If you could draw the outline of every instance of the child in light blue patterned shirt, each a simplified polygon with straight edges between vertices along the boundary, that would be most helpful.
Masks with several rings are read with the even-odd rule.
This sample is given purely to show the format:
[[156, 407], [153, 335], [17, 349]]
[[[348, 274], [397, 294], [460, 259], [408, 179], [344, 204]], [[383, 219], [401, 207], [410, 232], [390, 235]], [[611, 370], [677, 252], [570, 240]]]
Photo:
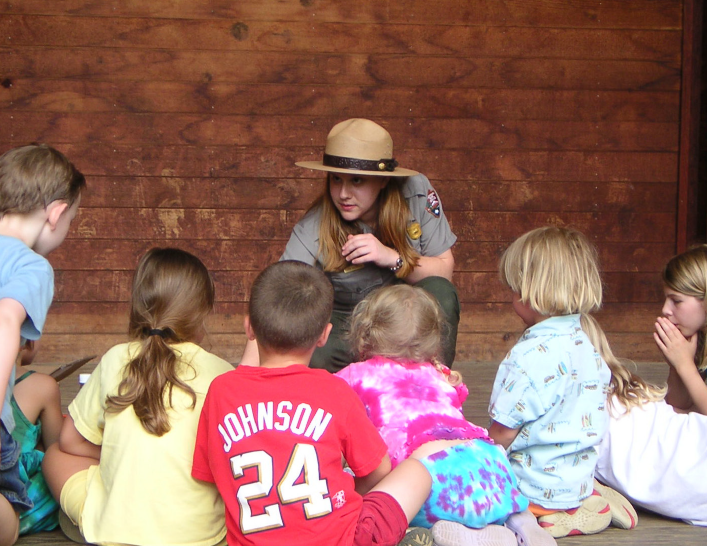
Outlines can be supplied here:
[[506, 448], [521, 491], [531, 502], [531, 511], [539, 517], [540, 524], [555, 537], [599, 532], [611, 523], [611, 512], [606, 500], [593, 493], [594, 470], [597, 458], [596, 449], [607, 429], [609, 420], [607, 395], [612, 389], [612, 373], [601, 351], [606, 342], [600, 327], [589, 313], [601, 307], [602, 289], [595, 249], [581, 233], [563, 228], [546, 227], [531, 231], [512, 243], [501, 258], [500, 269], [501, 278], [513, 291], [513, 308], [529, 327], [499, 366], [488, 410], [492, 420], [489, 433], [492, 439]]

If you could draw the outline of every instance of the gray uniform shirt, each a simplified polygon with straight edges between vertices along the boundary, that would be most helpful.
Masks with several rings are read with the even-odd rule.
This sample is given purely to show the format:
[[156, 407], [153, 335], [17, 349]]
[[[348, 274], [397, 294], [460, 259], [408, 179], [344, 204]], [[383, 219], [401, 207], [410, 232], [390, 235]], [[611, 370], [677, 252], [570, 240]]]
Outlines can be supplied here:
[[[452, 247], [456, 240], [443, 211], [438, 195], [424, 175], [420, 174], [407, 178], [403, 186], [403, 193], [411, 213], [408, 223], [408, 240], [412, 247], [422, 256], [438, 256]], [[326, 272], [334, 288], [334, 310], [349, 312], [374, 289], [398, 282], [396, 275], [387, 268], [381, 268], [370, 262], [360, 269], [354, 266], [341, 272]], [[281, 260], [295, 260], [322, 267], [318, 255], [319, 242], [320, 210], [313, 210], [302, 218], [294, 228]], [[363, 233], [373, 233], [372, 228], [359, 221]], [[415, 234], [414, 224], [419, 224], [420, 230]]]

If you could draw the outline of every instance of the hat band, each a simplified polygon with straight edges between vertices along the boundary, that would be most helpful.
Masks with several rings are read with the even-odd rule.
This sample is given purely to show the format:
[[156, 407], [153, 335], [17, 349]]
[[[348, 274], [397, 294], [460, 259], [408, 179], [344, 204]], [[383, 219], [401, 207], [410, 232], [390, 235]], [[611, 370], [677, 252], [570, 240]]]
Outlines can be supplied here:
[[322, 162], [324, 166], [354, 170], [369, 171], [393, 172], [399, 163], [394, 159], [366, 160], [329, 155], [325, 153]]

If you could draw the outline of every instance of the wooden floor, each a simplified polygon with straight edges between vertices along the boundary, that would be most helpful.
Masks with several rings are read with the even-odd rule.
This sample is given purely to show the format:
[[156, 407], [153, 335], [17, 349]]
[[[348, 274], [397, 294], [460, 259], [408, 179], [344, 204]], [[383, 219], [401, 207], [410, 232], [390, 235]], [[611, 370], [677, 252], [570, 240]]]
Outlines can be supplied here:
[[[628, 531], [611, 528], [596, 535], [562, 538], [559, 542], [561, 546], [596, 546], [600, 545], [649, 546], [707, 546], [707, 528], [697, 527], [644, 512], [639, 512], [639, 523], [636, 529]], [[488, 425], [487, 406], [496, 370], [497, 363], [455, 363], [455, 369], [461, 372], [471, 394], [464, 406], [464, 412], [467, 418], [477, 424], [484, 426]], [[73, 543], [64, 537], [60, 530], [23, 537], [16, 543], [20, 546], [57, 545], [69, 545]], [[663, 382], [668, 371], [664, 363], [640, 363], [638, 367], [639, 374], [649, 381]], [[61, 381], [63, 404], [65, 408], [78, 390], [77, 374]], [[84, 372], [90, 371], [96, 364], [92, 362], [80, 371]], [[43, 371], [51, 371], [53, 367], [37, 367]]]

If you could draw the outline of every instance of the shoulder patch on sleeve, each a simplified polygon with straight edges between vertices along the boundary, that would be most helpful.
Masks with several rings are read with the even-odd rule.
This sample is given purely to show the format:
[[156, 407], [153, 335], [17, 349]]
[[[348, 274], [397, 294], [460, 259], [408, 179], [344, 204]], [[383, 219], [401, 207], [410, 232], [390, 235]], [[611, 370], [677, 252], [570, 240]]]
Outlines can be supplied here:
[[439, 218], [441, 213], [440, 206], [440, 202], [435, 190], [431, 189], [427, 193], [427, 197], [425, 209], [428, 213], [432, 214], [435, 218]]

